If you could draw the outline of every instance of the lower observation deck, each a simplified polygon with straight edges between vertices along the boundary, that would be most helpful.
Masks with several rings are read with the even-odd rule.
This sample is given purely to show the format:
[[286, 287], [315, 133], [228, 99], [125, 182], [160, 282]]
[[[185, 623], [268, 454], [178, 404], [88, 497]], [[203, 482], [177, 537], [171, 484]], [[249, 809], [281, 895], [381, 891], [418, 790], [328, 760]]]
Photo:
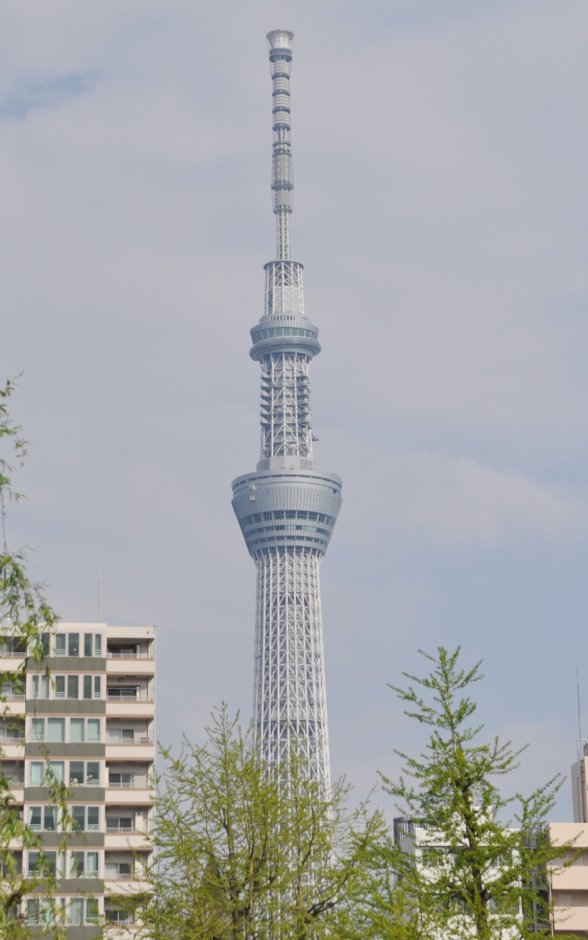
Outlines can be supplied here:
[[313, 469], [295, 470], [276, 470], [262, 470], [239, 477], [233, 483], [233, 506], [250, 554], [254, 557], [265, 551], [286, 548], [312, 552], [322, 556], [326, 551], [341, 505], [341, 480], [336, 474], [324, 474]]

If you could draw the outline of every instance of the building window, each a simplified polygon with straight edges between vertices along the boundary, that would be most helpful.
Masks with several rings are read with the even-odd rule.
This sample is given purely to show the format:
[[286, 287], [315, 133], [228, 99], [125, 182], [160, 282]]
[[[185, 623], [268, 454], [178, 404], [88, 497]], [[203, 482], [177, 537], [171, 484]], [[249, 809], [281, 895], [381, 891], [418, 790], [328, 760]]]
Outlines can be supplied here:
[[69, 902], [68, 921], [71, 926], [81, 926], [84, 924], [97, 924], [99, 921], [99, 906], [97, 898], [71, 898]]
[[95, 656], [101, 656], [102, 652], [102, 638], [101, 634], [95, 634]]
[[45, 731], [45, 724], [44, 719], [33, 718], [31, 722], [31, 739], [34, 741], [40, 742], [44, 741]]
[[133, 877], [133, 864], [131, 860], [127, 861], [106, 861], [105, 870], [105, 878], [108, 880], [116, 880], [129, 879]]
[[68, 636], [68, 655], [71, 656], [76, 656], [76, 657], [80, 655], [79, 640], [79, 633], [70, 633]]
[[89, 657], [92, 656], [92, 647], [93, 635], [87, 632], [84, 636], [84, 655]]
[[31, 679], [32, 689], [32, 698], [37, 699], [48, 699], [49, 697], [50, 680], [48, 675], [32, 675]]
[[94, 851], [72, 851], [70, 858], [70, 876], [79, 878], [86, 877], [98, 877], [98, 852]]
[[74, 831], [99, 831], [99, 806], [94, 806], [74, 805], [71, 812], [73, 823], [73, 827]]
[[69, 768], [69, 785], [92, 785], [97, 786], [99, 783], [99, 763], [92, 761], [85, 762], [83, 761], [70, 761]]
[[68, 699], [78, 699], [79, 683], [79, 677], [76, 675], [69, 675], [67, 678]]
[[43, 852], [35, 851], [29, 851], [28, 858], [28, 875], [33, 876], [50, 877], [56, 875], [56, 863], [57, 857], [56, 852], [52, 851]]
[[65, 741], [65, 718], [48, 718], [47, 723], [47, 742], [60, 743]]
[[111, 771], [109, 777], [109, 784], [111, 787], [122, 788], [131, 788], [134, 784], [134, 775], [130, 772], [115, 772]]
[[83, 898], [71, 898], [69, 905], [69, 924], [76, 926], [81, 926], [83, 922]]
[[66, 656], [66, 634], [62, 633], [58, 633], [55, 637], [55, 656]]
[[70, 741], [73, 743], [80, 743], [84, 742], [84, 718], [72, 718], [70, 721]]
[[30, 786], [48, 786], [53, 782], [64, 782], [64, 761], [50, 761], [46, 763], [41, 761], [31, 761], [29, 767], [29, 774]]
[[57, 828], [57, 816], [55, 807], [51, 806], [31, 806], [29, 809], [29, 824], [30, 828], [36, 831], [41, 831], [54, 832]]

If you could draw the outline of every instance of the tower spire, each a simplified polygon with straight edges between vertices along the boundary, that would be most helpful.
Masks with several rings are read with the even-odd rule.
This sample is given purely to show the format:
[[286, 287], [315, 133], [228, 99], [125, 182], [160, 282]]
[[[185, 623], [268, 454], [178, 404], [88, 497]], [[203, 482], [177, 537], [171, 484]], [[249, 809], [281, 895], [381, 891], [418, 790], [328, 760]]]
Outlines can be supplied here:
[[272, 91], [273, 105], [273, 144], [272, 167], [273, 210], [276, 215], [276, 257], [280, 260], [288, 260], [290, 256], [289, 233], [289, 217], [293, 208], [293, 177], [292, 154], [290, 136], [290, 74], [291, 70], [293, 33], [287, 30], [274, 30], [267, 33], [267, 38], [270, 48], [269, 54], [273, 87]]
[[257, 470], [233, 481], [233, 506], [249, 551], [257, 567], [257, 599], [255, 645], [254, 716], [256, 739], [262, 759], [270, 763], [287, 763], [293, 750], [305, 757], [310, 773], [327, 793], [330, 782], [319, 564], [327, 548], [341, 504], [341, 481], [337, 475], [317, 470], [313, 459], [309, 370], [311, 360], [320, 350], [318, 331], [304, 313], [303, 266], [289, 257], [289, 217], [292, 211], [293, 181], [290, 136], [290, 76], [293, 34], [286, 30], [274, 30], [267, 34], [273, 89], [273, 151], [272, 174], [273, 206], [277, 222], [277, 259], [265, 264], [265, 302], [263, 315], [251, 331], [253, 344], [249, 354], [261, 366], [261, 450]]

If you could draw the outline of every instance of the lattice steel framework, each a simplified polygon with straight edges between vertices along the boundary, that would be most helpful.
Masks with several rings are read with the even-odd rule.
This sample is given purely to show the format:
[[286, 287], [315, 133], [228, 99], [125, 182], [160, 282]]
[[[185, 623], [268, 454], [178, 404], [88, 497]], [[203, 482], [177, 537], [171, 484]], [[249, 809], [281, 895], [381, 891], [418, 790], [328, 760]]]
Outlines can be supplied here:
[[251, 330], [253, 345], [249, 355], [261, 365], [261, 453], [256, 472], [240, 477], [233, 482], [233, 506], [257, 571], [254, 707], [256, 736], [261, 755], [270, 763], [286, 762], [293, 750], [307, 758], [310, 773], [327, 792], [330, 782], [319, 564], [326, 550], [341, 504], [341, 480], [334, 474], [321, 473], [314, 465], [309, 368], [311, 359], [319, 352], [318, 331], [304, 313], [303, 266], [290, 258], [289, 220], [293, 205], [293, 179], [290, 134], [290, 76], [293, 34], [282, 29], [268, 33], [273, 91], [273, 151], [272, 174], [273, 208], [276, 218], [276, 259], [265, 264], [265, 308], [259, 323]]

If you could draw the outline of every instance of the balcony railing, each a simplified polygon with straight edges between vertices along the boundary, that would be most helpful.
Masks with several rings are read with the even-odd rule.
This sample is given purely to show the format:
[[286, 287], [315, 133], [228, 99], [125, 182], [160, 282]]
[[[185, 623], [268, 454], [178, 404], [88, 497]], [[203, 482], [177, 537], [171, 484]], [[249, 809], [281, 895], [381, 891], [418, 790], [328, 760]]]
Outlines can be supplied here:
[[10, 732], [5, 729], [0, 729], [0, 744], [15, 744], [24, 743], [24, 734], [19, 734]]
[[151, 652], [142, 650], [124, 649], [112, 649], [107, 651], [107, 658], [114, 659], [141, 659], [150, 660], [154, 659], [154, 654]]
[[127, 863], [122, 863], [118, 865], [107, 863], [105, 869], [105, 880], [129, 880], [135, 878], [135, 872], [131, 864]]
[[147, 777], [143, 776], [134, 776], [129, 779], [119, 780], [115, 780], [109, 779], [108, 786], [109, 788], [122, 789], [146, 789], [150, 786]]
[[111, 833], [138, 834], [142, 835], [151, 833], [151, 829], [148, 825], [138, 826], [136, 821], [129, 822], [125, 820], [125, 822], [117, 818], [106, 818], [106, 826], [107, 832]]
[[122, 745], [149, 745], [153, 744], [153, 739], [148, 736], [136, 736], [130, 739], [118, 737], [112, 737], [109, 735], [107, 743], [109, 744]]
[[153, 702], [153, 697], [144, 689], [119, 689], [115, 687], [109, 687], [107, 690], [107, 698], [111, 701], [138, 702]]
[[132, 912], [105, 909], [105, 919], [108, 924], [115, 924], [119, 926], [129, 926], [134, 924], [134, 916]]

